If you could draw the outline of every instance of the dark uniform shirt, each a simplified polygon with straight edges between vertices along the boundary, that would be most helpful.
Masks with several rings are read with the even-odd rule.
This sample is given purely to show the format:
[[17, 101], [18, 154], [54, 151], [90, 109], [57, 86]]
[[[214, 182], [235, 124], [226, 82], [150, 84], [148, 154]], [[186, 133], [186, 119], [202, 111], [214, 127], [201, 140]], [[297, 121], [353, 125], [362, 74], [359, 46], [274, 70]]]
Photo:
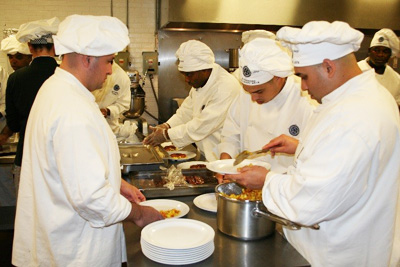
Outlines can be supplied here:
[[6, 96], [6, 118], [8, 127], [14, 132], [19, 132], [19, 141], [17, 147], [16, 155], [14, 164], [21, 167], [25, 130], [30, 110], [32, 106], [37, 93], [44, 82], [46, 80], [52, 75], [53, 75], [55, 70], [58, 65], [54, 58], [45, 56], [47, 57], [40, 57], [34, 58], [30, 65], [16, 71], [10, 75], [7, 83]]

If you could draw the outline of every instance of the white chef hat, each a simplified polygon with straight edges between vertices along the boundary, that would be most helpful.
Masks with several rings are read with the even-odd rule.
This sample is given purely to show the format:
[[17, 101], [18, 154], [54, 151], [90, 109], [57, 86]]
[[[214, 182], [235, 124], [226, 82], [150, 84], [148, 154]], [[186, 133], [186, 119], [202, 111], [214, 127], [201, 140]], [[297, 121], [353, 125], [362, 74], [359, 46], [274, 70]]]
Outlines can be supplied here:
[[71, 15], [61, 22], [59, 28], [57, 35], [54, 36], [55, 46], [55, 51], [57, 55], [61, 55], [71, 53], [77, 53], [92, 56], [103, 56], [113, 54], [123, 50], [130, 42], [128, 30], [126, 26], [118, 19], [114, 17], [106, 16], [78, 15]]
[[350, 27], [348, 23], [337, 21], [331, 23], [324, 21], [313, 21], [304, 25], [302, 29], [287, 27], [281, 28], [277, 33], [277, 39], [281, 41], [282, 45], [287, 46], [293, 51], [293, 65], [296, 67], [308, 66], [322, 63], [324, 59], [328, 59], [332, 60], [337, 59], [358, 50], [362, 41], [364, 36], [361, 32]]
[[261, 38], [257, 38], [244, 45], [240, 52], [239, 63], [242, 83], [246, 85], [254, 85], [266, 83], [275, 76], [282, 77], [287, 77], [293, 73], [293, 66], [290, 57], [283, 47], [276, 41], [272, 39]]
[[27, 43], [22, 43], [17, 40], [15, 36], [16, 35], [10, 35], [10, 36], [6, 38], [1, 41], [1, 51], [2, 51], [7, 54], [15, 55], [17, 53], [28, 55], [30, 55], [31, 54], [28, 46]]
[[375, 33], [375, 34], [371, 42], [370, 47], [378, 46], [382, 46], [390, 48], [392, 51], [392, 57], [397, 56], [398, 56], [399, 50], [400, 49], [399, 44], [399, 39], [394, 32], [390, 29], [384, 28]]
[[245, 44], [257, 38], [267, 38], [275, 40], [276, 39], [276, 35], [274, 33], [264, 30], [250, 30], [242, 33], [242, 42]]
[[60, 23], [59, 19], [56, 17], [50, 19], [44, 20], [39, 20], [30, 22], [23, 24], [19, 27], [18, 34], [17, 32], [16, 37], [19, 41], [24, 43], [29, 42], [32, 44], [42, 44], [53, 43], [52, 35], [57, 33], [59, 23]]
[[196, 71], [213, 68], [213, 66], [215, 59], [213, 51], [205, 44], [199, 41], [195, 40], [189, 40], [189, 41], [182, 43], [176, 53], [176, 57], [179, 59], [179, 63], [178, 67], [179, 71], [187, 72], [191, 72]]

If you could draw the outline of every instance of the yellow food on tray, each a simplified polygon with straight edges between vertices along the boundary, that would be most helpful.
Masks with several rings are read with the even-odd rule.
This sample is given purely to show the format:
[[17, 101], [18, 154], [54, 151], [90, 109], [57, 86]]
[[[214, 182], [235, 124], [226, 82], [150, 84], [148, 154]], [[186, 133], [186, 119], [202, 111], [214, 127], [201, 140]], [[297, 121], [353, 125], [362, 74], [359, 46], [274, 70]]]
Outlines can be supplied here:
[[180, 214], [180, 210], [178, 210], [174, 208], [175, 209], [165, 210], [160, 210], [161, 215], [165, 218], [172, 218], [178, 216]]
[[233, 194], [227, 195], [229, 194], [220, 193], [225, 197], [240, 200], [260, 201], [262, 200], [262, 192], [261, 190], [243, 189], [242, 188], [242, 193], [238, 195]]

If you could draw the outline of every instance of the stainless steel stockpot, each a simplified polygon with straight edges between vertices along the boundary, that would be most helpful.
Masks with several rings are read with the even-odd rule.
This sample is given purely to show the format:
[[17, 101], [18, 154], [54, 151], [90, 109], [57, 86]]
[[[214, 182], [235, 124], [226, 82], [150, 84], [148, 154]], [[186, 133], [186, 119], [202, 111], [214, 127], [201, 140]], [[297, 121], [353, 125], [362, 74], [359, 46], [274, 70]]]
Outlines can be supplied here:
[[216, 186], [215, 191], [217, 195], [217, 228], [223, 233], [236, 238], [244, 240], [254, 240], [266, 237], [272, 234], [275, 229], [275, 222], [283, 225], [283, 226], [292, 230], [297, 230], [303, 227], [309, 227], [316, 230], [319, 230], [319, 225], [307, 226], [301, 225], [275, 215], [268, 211], [261, 201], [239, 200], [227, 197], [225, 195], [235, 194], [236, 195], [241, 194], [242, 190], [242, 187], [235, 183], [225, 183]]

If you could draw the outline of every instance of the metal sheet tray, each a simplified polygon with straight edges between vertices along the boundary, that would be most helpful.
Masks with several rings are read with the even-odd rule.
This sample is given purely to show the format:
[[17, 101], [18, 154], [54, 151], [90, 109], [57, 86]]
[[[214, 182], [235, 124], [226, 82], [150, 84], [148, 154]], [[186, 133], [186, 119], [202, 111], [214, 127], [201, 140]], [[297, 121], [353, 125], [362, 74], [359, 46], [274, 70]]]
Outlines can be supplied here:
[[133, 145], [131, 146], [121, 146], [119, 147], [121, 158], [122, 173], [127, 174], [132, 171], [151, 170], [158, 170], [161, 165], [164, 165], [164, 161], [153, 147], [149, 147], [141, 145]]
[[9, 143], [11, 144], [7, 144], [0, 146], [0, 157], [5, 156], [15, 155], [16, 154], [17, 144], [13, 144]]
[[129, 182], [141, 190], [144, 195], [148, 198], [150, 198], [180, 196], [199, 195], [205, 193], [214, 192], [215, 187], [218, 183], [213, 173], [209, 171], [205, 172], [200, 170], [197, 174], [191, 170], [190, 173], [187, 174], [195, 176], [195, 175], [200, 176], [204, 179], [205, 183], [204, 184], [196, 185], [189, 184], [187, 185], [175, 185], [175, 188], [172, 190], [164, 186], [165, 182], [164, 178], [166, 173], [162, 171], [154, 171], [134, 172], [130, 172], [127, 181]]

